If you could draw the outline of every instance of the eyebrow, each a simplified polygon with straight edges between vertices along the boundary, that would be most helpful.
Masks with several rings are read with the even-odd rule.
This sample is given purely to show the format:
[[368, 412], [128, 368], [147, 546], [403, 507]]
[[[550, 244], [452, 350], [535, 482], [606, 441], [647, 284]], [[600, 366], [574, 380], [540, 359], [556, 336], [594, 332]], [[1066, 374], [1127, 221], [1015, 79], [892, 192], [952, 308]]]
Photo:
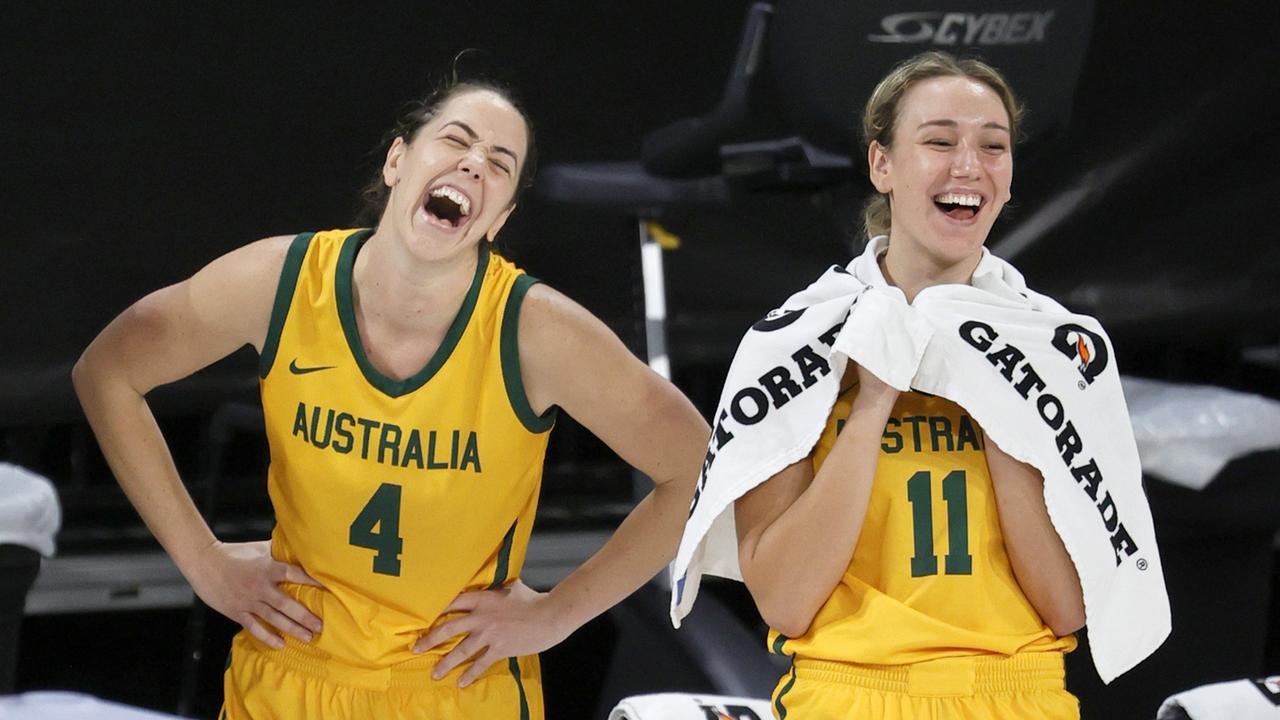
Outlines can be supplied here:
[[[445, 123], [445, 127], [451, 126], [456, 126], [460, 128], [474, 141], [479, 139], [479, 135], [467, 124], [458, 120], [453, 120]], [[514, 162], [518, 164], [519, 160], [515, 152], [503, 146], [494, 145], [494, 152], [501, 153], [508, 155]]]
[[[928, 121], [920, 124], [917, 129], [933, 126], [938, 126], [950, 128], [958, 128], [958, 123], [953, 120], [941, 119]], [[985, 129], [991, 129], [1002, 130], [1009, 134], [1009, 128], [997, 122], [992, 121], [981, 126]]]

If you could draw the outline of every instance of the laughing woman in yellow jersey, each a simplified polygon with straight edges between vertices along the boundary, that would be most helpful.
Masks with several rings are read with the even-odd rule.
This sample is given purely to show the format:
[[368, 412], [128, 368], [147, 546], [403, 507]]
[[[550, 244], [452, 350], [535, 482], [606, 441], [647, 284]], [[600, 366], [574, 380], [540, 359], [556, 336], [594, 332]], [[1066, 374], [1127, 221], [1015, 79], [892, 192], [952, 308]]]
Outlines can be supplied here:
[[[226, 718], [542, 718], [537, 654], [650, 579], [674, 553], [708, 428], [686, 399], [639, 361], [593, 316], [489, 250], [533, 164], [528, 119], [505, 91], [485, 84], [457, 84], [430, 97], [400, 126], [382, 167], [383, 206], [377, 227], [269, 238], [232, 251], [183, 282], [148, 295], [115, 319], [86, 350], [74, 372], [75, 386], [114, 473], [142, 516], [204, 602], [246, 628], [235, 639], [224, 683]], [[277, 520], [270, 543], [220, 543], [193, 507], [143, 397], [152, 388], [188, 375], [246, 344], [259, 349], [262, 398], [271, 457], [267, 484]], [[658, 484], [596, 555], [548, 593], [533, 592], [518, 580], [532, 526], [547, 440], [558, 407], [570, 413]]]
[[[800, 720], [872, 718], [1079, 718], [1078, 703], [1063, 687], [1063, 654], [1076, 646], [1072, 633], [1084, 624], [1083, 599], [1075, 569], [1047, 516], [1040, 473], [1001, 452], [959, 406], [943, 398], [896, 391], [859, 366], [850, 365], [824, 433], [810, 457], [787, 468], [739, 500], [735, 506], [742, 575], [771, 631], [770, 649], [794, 657], [793, 669], [780, 680], [772, 701], [776, 716]], [[877, 191], [865, 217], [869, 234], [886, 249], [879, 257], [880, 272], [911, 302], [920, 291], [936, 284], [969, 282], [990, 229], [1010, 193], [1019, 107], [1003, 77], [988, 65], [927, 52], [896, 67], [874, 90], [863, 117], [871, 180]]]

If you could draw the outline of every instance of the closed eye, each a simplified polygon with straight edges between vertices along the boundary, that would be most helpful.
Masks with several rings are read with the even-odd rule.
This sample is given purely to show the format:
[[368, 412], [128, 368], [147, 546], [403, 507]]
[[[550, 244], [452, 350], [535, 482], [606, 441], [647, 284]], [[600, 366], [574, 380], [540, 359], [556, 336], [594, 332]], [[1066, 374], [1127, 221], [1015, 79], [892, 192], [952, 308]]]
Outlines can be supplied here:
[[940, 147], [950, 147], [954, 144], [949, 141], [944, 139], [930, 139], [925, 141], [925, 144]]
[[444, 138], [445, 141], [459, 148], [465, 148], [469, 147], [469, 143], [459, 136], [453, 135], [446, 135]]
[[510, 170], [505, 164], [501, 162], [496, 160], [490, 159], [490, 164], [499, 170], [506, 175], [510, 175]]

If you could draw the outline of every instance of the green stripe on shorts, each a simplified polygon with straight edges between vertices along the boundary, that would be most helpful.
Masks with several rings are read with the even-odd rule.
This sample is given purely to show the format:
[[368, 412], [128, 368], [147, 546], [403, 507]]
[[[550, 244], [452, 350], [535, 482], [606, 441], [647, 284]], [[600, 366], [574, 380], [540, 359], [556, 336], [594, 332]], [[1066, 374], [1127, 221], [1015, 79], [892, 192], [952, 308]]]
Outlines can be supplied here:
[[790, 678], [786, 684], [782, 687], [774, 701], [774, 707], [778, 720], [784, 720], [787, 716], [787, 710], [783, 703], [783, 698], [792, 688], [796, 681], [796, 673], [794, 659], [790, 670]]
[[530, 716], [528, 703], [517, 658], [511, 656], [508, 665], [517, 685], [520, 701], [520, 720], [529, 720]]

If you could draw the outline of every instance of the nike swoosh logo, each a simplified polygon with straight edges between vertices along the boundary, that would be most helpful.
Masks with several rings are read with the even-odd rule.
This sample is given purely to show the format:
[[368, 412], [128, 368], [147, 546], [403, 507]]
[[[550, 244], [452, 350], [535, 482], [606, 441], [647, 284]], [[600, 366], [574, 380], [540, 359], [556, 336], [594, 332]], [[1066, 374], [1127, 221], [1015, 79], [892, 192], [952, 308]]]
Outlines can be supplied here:
[[290, 372], [296, 375], [302, 375], [315, 372], [334, 368], [336, 366], [298, 367], [296, 357], [290, 364], [289, 368]]

